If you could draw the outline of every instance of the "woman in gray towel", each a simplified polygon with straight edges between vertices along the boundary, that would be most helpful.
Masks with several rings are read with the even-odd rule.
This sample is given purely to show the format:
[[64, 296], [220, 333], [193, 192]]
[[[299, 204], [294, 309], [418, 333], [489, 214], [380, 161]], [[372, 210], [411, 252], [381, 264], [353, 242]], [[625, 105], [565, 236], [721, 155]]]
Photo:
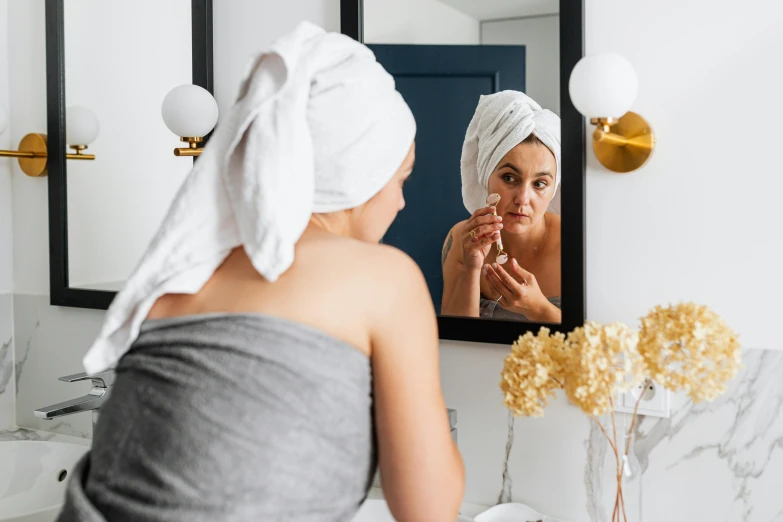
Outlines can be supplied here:
[[[260, 274], [243, 245], [236, 246], [197, 293], [162, 295], [151, 308], [135, 341], [116, 366], [117, 379], [94, 432], [93, 446], [72, 477], [59, 521], [121, 522], [310, 521], [350, 521], [366, 497], [378, 462], [383, 490], [389, 508], [398, 521], [454, 522], [462, 499], [465, 478], [461, 458], [450, 433], [439, 377], [437, 322], [426, 283], [419, 268], [404, 252], [378, 243], [404, 204], [403, 185], [414, 167], [413, 139], [394, 151], [399, 162], [386, 172], [374, 160], [398, 145], [346, 136], [347, 148], [322, 146], [347, 130], [369, 138], [390, 124], [387, 115], [368, 101], [390, 82], [365, 48], [342, 56], [345, 37], [315, 35], [305, 42], [332, 61], [326, 64], [304, 62], [317, 71], [313, 80], [307, 80], [309, 132], [313, 133], [316, 197], [334, 197], [334, 175], [356, 176], [345, 183], [349, 189], [366, 175], [384, 178], [364, 201], [349, 208], [313, 214], [295, 246], [292, 264], [273, 283]], [[329, 165], [350, 165], [356, 155], [366, 155], [363, 169], [335, 174]], [[347, 117], [318, 121], [320, 106], [347, 113]], [[298, 172], [281, 172], [273, 175], [298, 176]], [[280, 194], [291, 199], [303, 194]]]

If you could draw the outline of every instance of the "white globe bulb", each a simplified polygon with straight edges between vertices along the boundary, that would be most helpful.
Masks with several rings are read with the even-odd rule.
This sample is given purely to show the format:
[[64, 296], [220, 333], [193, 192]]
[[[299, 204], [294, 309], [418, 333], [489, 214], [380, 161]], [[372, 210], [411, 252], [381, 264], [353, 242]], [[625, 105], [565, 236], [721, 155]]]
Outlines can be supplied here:
[[0, 106], [0, 134], [3, 134], [8, 127], [8, 118], [6, 113], [2, 106]]
[[99, 123], [97, 118], [91, 110], [82, 106], [75, 105], [66, 108], [66, 141], [68, 145], [88, 145], [94, 141], [99, 132]]
[[629, 111], [638, 94], [638, 79], [634, 69], [630, 62], [621, 55], [616, 53], [605, 53], [584, 57], [578, 62], [572, 71], [569, 81], [569, 93], [572, 101], [577, 110], [588, 118], [619, 118]]
[[162, 117], [167, 127], [176, 135], [180, 137], [202, 137], [208, 134], [214, 127], [218, 119], [218, 106], [212, 95], [204, 88], [194, 85], [186, 84], [174, 88], [164, 98], [161, 109]]

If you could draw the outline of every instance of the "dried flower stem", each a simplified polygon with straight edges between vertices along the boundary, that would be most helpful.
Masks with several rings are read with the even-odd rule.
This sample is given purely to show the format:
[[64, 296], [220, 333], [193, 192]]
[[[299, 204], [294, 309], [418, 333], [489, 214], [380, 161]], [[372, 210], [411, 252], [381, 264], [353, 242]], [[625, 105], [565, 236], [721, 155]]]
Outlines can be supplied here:
[[611, 439], [608, 435], [605, 429], [599, 420], [594, 416], [596, 415], [591, 415], [591, 417], [594, 421], [599, 427], [605, 436], [612, 449], [616, 454], [617, 450], [613, 443]]
[[[626, 439], [625, 456], [628, 456], [634, 431], [639, 405], [645, 392], [643, 391], [639, 396], [636, 401], [633, 413], [630, 427]], [[646, 390], [651, 381], [647, 378], [644, 382], [644, 389]]]
[[[614, 510], [617, 514], [617, 520], [620, 521], [620, 509], [623, 504], [622, 493], [622, 468], [620, 456], [618, 449], [616, 419], [615, 415], [614, 400], [610, 395], [609, 400], [611, 408], [611, 414], [613, 433], [616, 463], [616, 469], [617, 489]], [[624, 520], [627, 522], [627, 518], [623, 509]]]
[[[618, 467], [618, 477], [617, 475], [618, 486], [615, 509], [617, 513], [618, 521], [619, 522], [620, 511], [618, 509], [618, 503], [623, 516], [623, 520], [627, 522], [627, 518], [622, 487], [622, 467]], [[631, 445], [631, 441], [633, 436], [635, 424], [638, 414], [638, 408], [645, 391], [643, 391], [636, 400], [630, 427], [626, 435], [626, 443], [624, 453], [624, 455], [627, 459]], [[643, 388], [646, 389], [651, 380], [645, 379]], [[614, 413], [612, 416], [614, 426], [614, 418]]]
[[[616, 444], [612, 439], [600, 421], [595, 415], [591, 415], [591, 417], [596, 424], [601, 430], [610, 446], [615, 456], [616, 462], [616, 477], [618, 481], [618, 487], [612, 517], [612, 522], [621, 522], [619, 508], [622, 496], [621, 481], [621, 477], [620, 472], [621, 468], [619, 462], [619, 453]], [[616, 425], [614, 415], [612, 413], [612, 423], [616, 441]]]
[[[620, 509], [622, 510], [623, 518], [624, 522], [628, 522], [628, 521], [625, 509], [624, 496], [622, 489], [621, 482], [619, 487], [618, 485], [618, 491], [619, 491], [618, 495], [620, 503]], [[618, 521], [619, 519], [619, 510], [618, 512]]]

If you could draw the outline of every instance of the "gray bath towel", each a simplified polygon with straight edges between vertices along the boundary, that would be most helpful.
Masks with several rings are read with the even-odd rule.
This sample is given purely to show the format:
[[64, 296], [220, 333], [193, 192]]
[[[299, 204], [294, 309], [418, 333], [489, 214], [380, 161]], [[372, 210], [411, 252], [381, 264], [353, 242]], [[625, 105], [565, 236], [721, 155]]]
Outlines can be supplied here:
[[350, 521], [366, 496], [376, 467], [372, 407], [372, 381], [370, 359], [353, 347], [315, 329], [278, 318], [255, 314], [212, 314], [146, 322], [132, 349], [121, 359], [111, 397], [101, 411], [91, 450], [79, 464], [68, 486], [66, 503], [58, 521], [162, 522], [271, 521]]

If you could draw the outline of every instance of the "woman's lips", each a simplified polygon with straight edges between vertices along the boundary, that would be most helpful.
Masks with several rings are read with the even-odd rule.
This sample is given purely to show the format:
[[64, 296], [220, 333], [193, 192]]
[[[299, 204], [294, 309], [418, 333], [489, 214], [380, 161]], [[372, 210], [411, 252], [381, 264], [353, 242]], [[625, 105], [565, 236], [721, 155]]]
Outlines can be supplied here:
[[513, 219], [521, 219], [529, 217], [527, 214], [521, 213], [508, 212], [508, 215]]

